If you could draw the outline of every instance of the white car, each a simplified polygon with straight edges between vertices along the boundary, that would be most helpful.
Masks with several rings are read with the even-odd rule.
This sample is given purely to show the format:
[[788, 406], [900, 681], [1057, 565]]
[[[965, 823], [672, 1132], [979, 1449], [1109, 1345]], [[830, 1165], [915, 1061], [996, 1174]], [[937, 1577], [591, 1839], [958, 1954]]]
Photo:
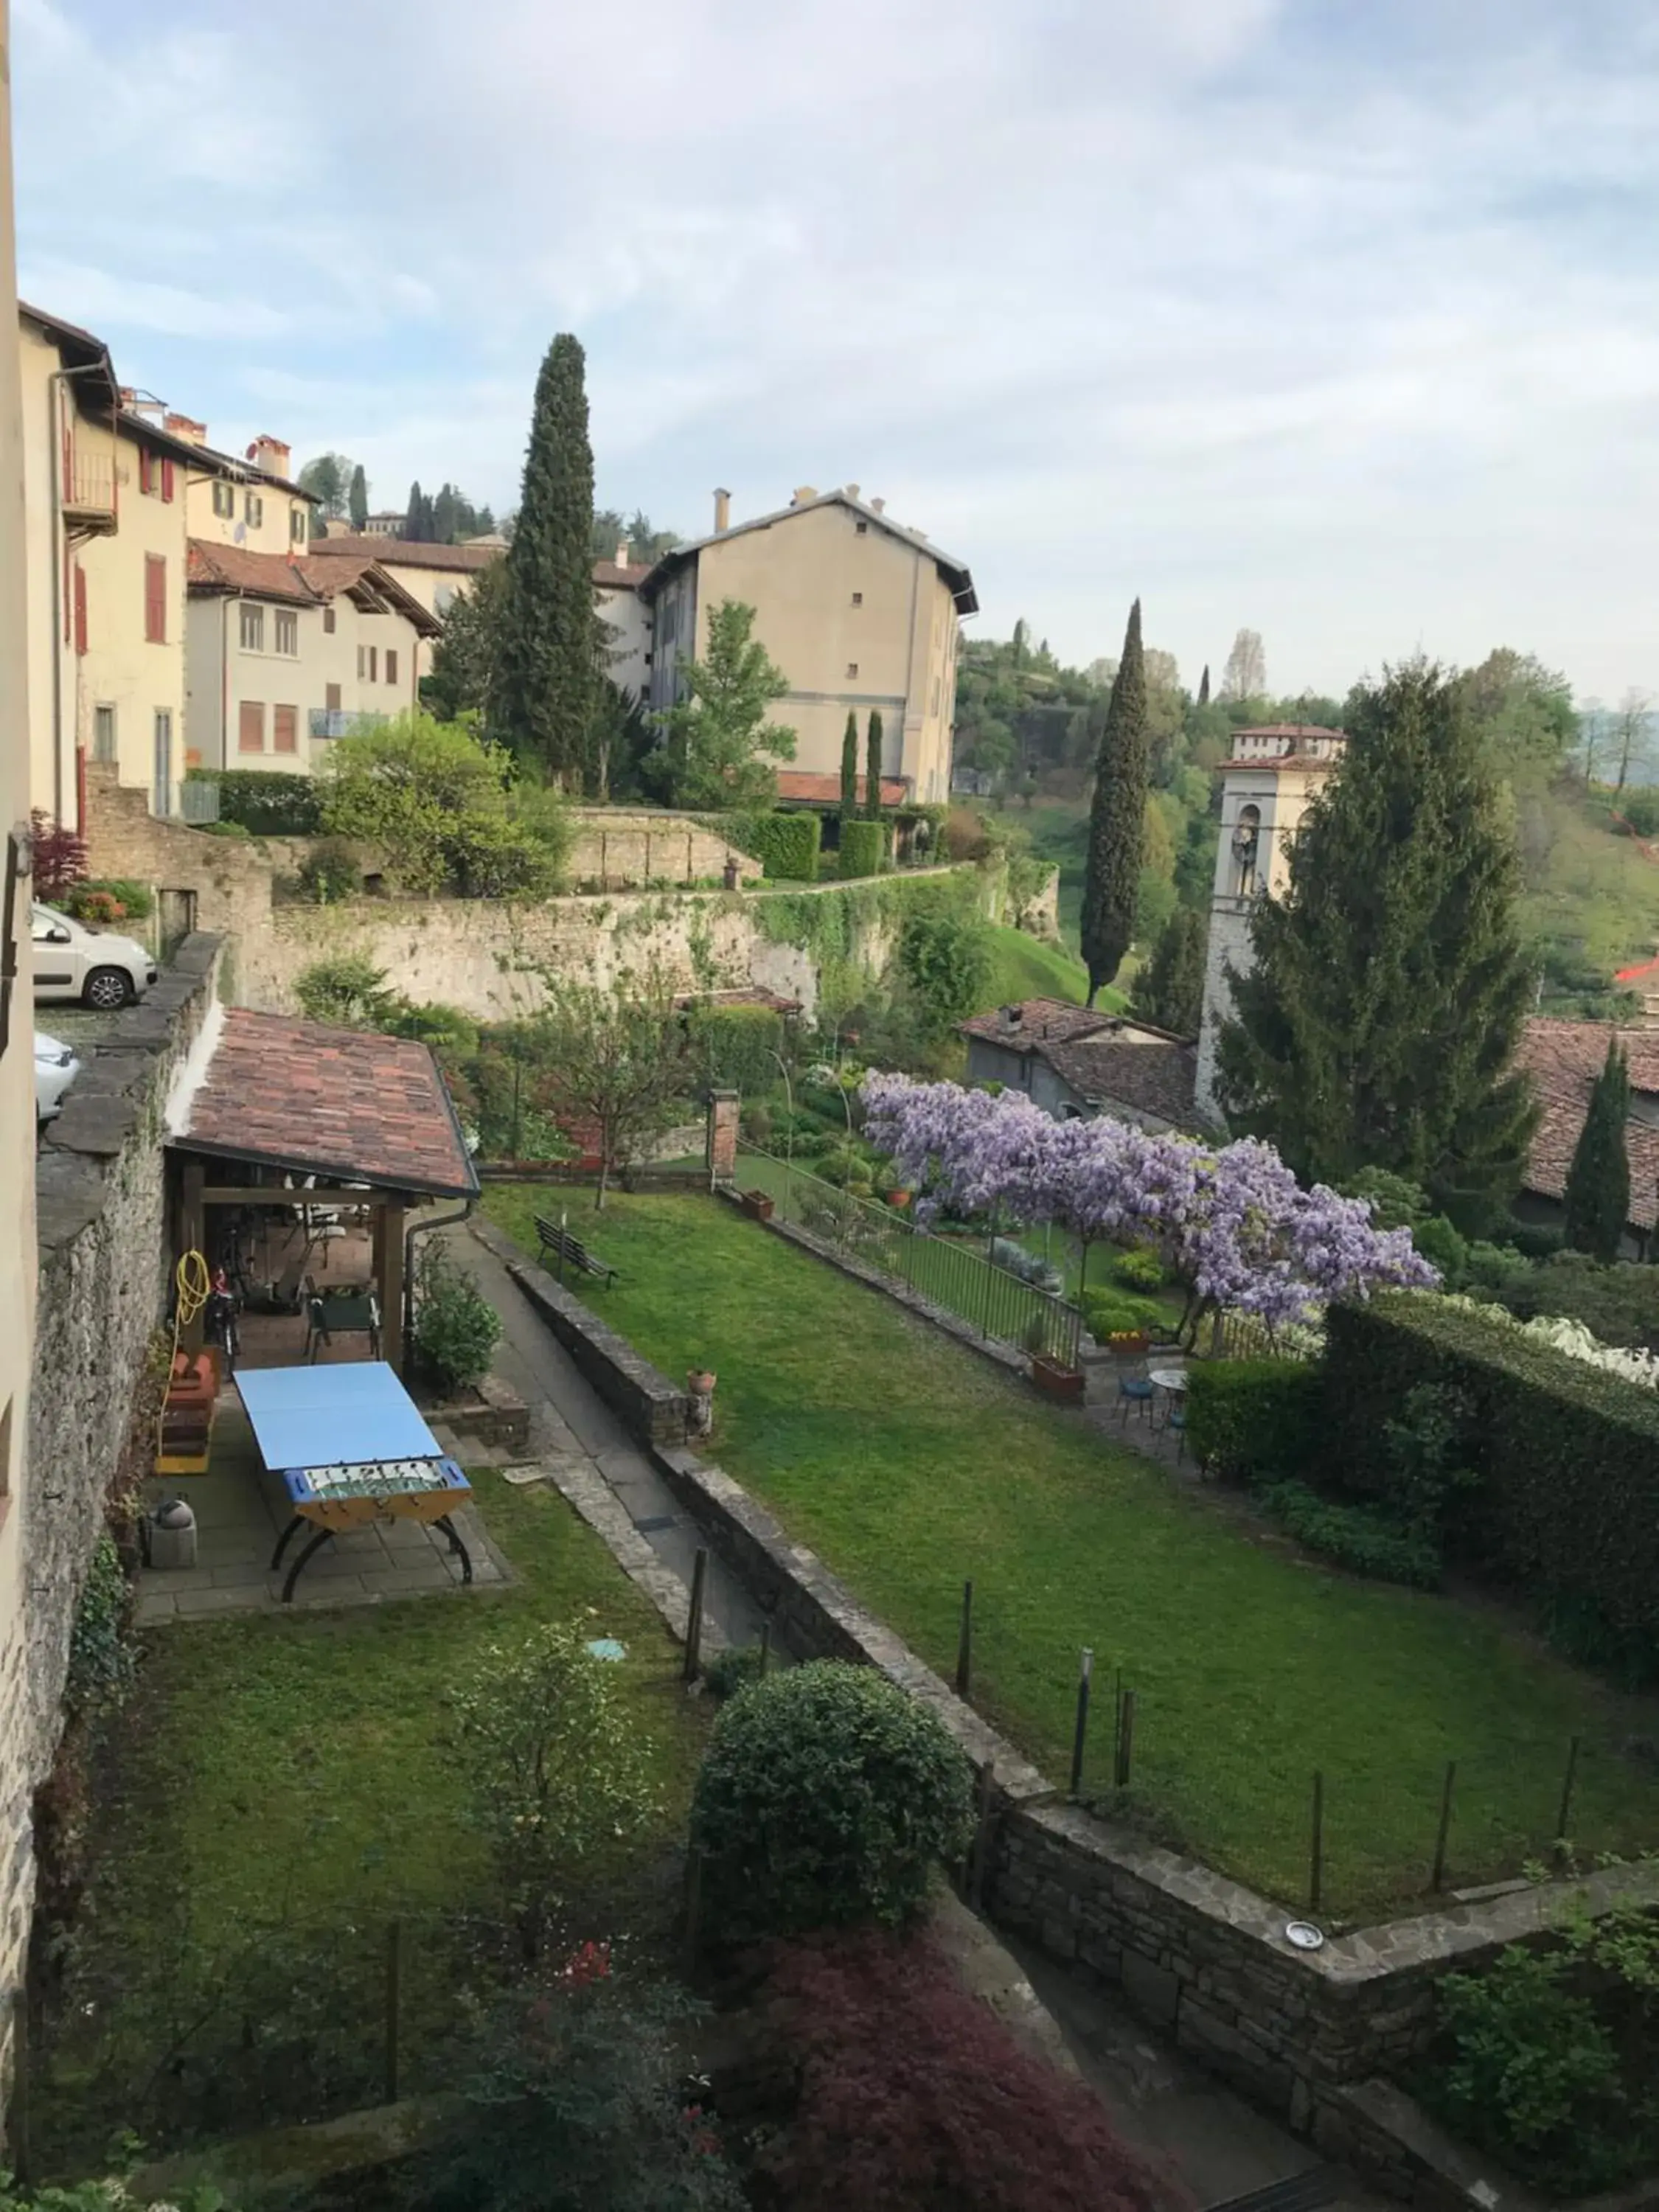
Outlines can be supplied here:
[[54, 1119], [61, 1110], [64, 1097], [81, 1070], [81, 1062], [72, 1049], [52, 1036], [36, 1030], [34, 1033], [34, 1079], [38, 1123]]
[[34, 904], [32, 913], [32, 945], [34, 997], [38, 1000], [73, 1000], [104, 1012], [117, 1009], [137, 999], [157, 979], [158, 970], [154, 957], [134, 939], [114, 933], [88, 927], [47, 906]]

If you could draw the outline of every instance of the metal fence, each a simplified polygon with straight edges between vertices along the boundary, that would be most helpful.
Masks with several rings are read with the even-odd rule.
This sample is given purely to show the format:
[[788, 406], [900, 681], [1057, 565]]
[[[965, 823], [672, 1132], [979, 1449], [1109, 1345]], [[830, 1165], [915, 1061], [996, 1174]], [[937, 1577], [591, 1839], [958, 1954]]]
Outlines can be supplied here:
[[987, 1340], [1037, 1352], [1068, 1369], [1078, 1365], [1083, 1321], [1077, 1305], [1041, 1289], [993, 1261], [963, 1239], [939, 1237], [917, 1225], [901, 1208], [854, 1195], [781, 1158], [743, 1144], [738, 1148], [738, 1181], [744, 1188], [759, 1189], [773, 1200], [776, 1216], [965, 1321]]
[[178, 788], [179, 818], [190, 823], [206, 823], [218, 821], [220, 817], [220, 787], [215, 779], [186, 777]]

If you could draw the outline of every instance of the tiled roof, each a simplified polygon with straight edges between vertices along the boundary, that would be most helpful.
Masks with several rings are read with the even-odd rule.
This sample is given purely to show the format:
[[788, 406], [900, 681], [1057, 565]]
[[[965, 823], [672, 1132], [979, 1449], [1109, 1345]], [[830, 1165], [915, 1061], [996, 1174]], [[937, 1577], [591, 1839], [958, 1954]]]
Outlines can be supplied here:
[[226, 591], [308, 606], [322, 605], [323, 596], [310, 586], [301, 565], [279, 554], [255, 552], [240, 547], [191, 538], [187, 550], [187, 579], [190, 587], [203, 591]]
[[[1611, 1031], [1607, 1024], [1538, 1018], [1527, 1023], [1517, 1056], [1519, 1064], [1531, 1073], [1541, 1112], [1525, 1176], [1526, 1188], [1540, 1195], [1560, 1199], [1588, 1109], [1592, 1088], [1604, 1065]], [[1659, 1129], [1632, 1117], [1626, 1124], [1626, 1144], [1631, 1174], [1630, 1223], [1639, 1229], [1652, 1229], [1659, 1211]], [[1659, 1031], [1623, 1029], [1616, 1032], [1628, 1058], [1632, 1093], [1659, 1094]]]
[[597, 586], [611, 589], [636, 590], [651, 571], [650, 563], [620, 565], [612, 560], [595, 562], [592, 572], [593, 582]]
[[501, 556], [501, 549], [490, 546], [453, 545], [407, 541], [381, 536], [346, 534], [314, 539], [309, 550], [313, 556], [331, 558], [356, 556], [388, 565], [472, 572], [486, 568]]
[[427, 1047], [420, 1042], [229, 1007], [203, 1081], [190, 1101], [186, 1127], [173, 1139], [185, 1151], [363, 1182], [389, 1188], [470, 1196], [479, 1188], [447, 1089]]
[[1104, 1031], [1096, 1035], [1039, 1048], [1052, 1067], [1083, 1099], [1104, 1105], [1122, 1104], [1179, 1127], [1190, 1127], [1194, 1118], [1196, 1047], [1166, 1036], [1133, 1042]]
[[746, 532], [769, 528], [818, 508], [837, 505], [852, 512], [866, 529], [872, 526], [933, 560], [951, 591], [958, 612], [966, 616], [978, 611], [978, 602], [969, 569], [919, 532], [898, 524], [879, 507], [859, 499], [849, 488], [815, 495], [779, 510], [731, 526], [727, 529], [672, 549], [656, 565], [652, 575], [662, 584], [702, 550]]
[[321, 601], [344, 592], [373, 611], [388, 610], [403, 615], [423, 636], [434, 637], [441, 634], [443, 623], [401, 585], [382, 564], [369, 557], [323, 560], [309, 556], [293, 563]]
[[[777, 794], [780, 800], [839, 805], [842, 794], [839, 775], [781, 769], [777, 775]], [[907, 780], [884, 776], [881, 781], [881, 794], [884, 805], [902, 807], [910, 795]], [[860, 802], [863, 801], [866, 780], [861, 774], [857, 780]]]
[[1011, 1025], [1002, 1007], [969, 1018], [958, 1024], [963, 1034], [1027, 1049], [1037, 1042], [1062, 1042], [1103, 1030], [1109, 1018], [1103, 1012], [1050, 997], [1036, 997], [1019, 1003], [1015, 1009], [1020, 1019]]

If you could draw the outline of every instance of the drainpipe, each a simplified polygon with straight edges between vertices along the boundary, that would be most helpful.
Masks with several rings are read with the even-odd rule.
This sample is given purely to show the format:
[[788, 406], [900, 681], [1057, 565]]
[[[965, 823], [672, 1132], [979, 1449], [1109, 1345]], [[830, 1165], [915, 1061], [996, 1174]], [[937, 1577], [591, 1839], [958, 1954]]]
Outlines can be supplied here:
[[476, 1197], [468, 1200], [460, 1211], [413, 1223], [405, 1233], [403, 1302], [404, 1357], [406, 1360], [412, 1344], [414, 1322], [415, 1238], [437, 1230], [465, 1222], [471, 1218], [479, 1202]]

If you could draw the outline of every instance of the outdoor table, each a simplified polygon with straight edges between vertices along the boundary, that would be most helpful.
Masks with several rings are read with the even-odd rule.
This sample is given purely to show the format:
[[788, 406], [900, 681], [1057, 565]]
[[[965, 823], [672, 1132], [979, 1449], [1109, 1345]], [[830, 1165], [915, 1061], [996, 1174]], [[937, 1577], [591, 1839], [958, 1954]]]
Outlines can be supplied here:
[[302, 1522], [316, 1528], [287, 1577], [282, 1599], [288, 1603], [306, 1564], [336, 1534], [386, 1519], [410, 1519], [440, 1528], [462, 1563], [464, 1582], [471, 1582], [471, 1563], [449, 1516], [471, 1494], [466, 1479], [453, 1461], [447, 1459], [396, 1375], [382, 1362], [246, 1370], [235, 1377], [264, 1466], [281, 1476], [294, 1514], [272, 1556], [274, 1571]]
[[1160, 1368], [1149, 1370], [1147, 1378], [1154, 1391], [1164, 1394], [1166, 1400], [1184, 1397], [1188, 1388], [1188, 1376], [1185, 1370], [1173, 1368]]

